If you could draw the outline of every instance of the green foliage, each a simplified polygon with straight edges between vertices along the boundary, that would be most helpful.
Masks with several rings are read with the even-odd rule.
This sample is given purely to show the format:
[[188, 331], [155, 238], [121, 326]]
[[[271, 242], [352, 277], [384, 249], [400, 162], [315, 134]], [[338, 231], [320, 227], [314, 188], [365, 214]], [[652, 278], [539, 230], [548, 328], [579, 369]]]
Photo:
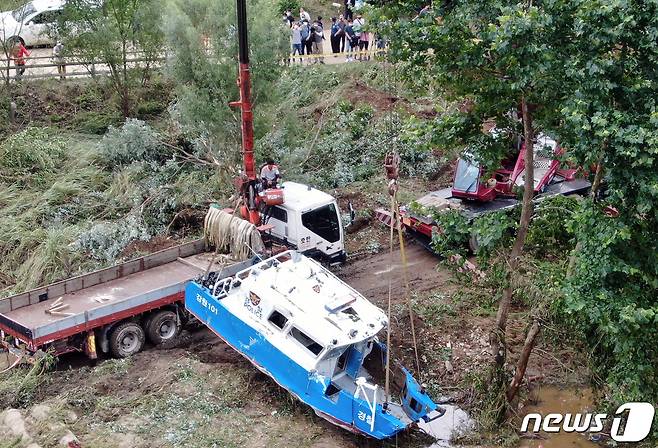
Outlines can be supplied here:
[[[176, 81], [176, 100], [171, 109], [173, 117], [184, 135], [190, 140], [202, 139], [203, 157], [219, 160], [233, 168], [238, 162], [236, 149], [240, 144], [239, 111], [229, 106], [229, 102], [239, 100], [239, 94], [236, 84], [237, 66], [236, 55], [238, 54], [235, 19], [235, 2], [228, 0], [168, 0], [163, 27], [167, 43], [172, 52], [168, 67], [170, 76]], [[250, 70], [253, 87], [252, 92], [256, 112], [266, 103], [278, 100], [277, 91], [273, 86], [280, 76], [283, 68], [280, 62], [287, 53], [289, 44], [289, 31], [278, 18], [274, 0], [258, 0], [249, 4], [248, 24], [249, 28]], [[254, 121], [257, 139], [271, 129], [276, 117], [259, 115]]]
[[111, 169], [116, 169], [136, 161], [155, 162], [160, 161], [170, 155], [165, 148], [158, 133], [144, 122], [136, 119], [127, 119], [121, 128], [110, 127], [97, 146], [98, 153], [100, 161], [107, 167]]
[[103, 222], [96, 224], [79, 236], [75, 243], [75, 249], [83, 251], [100, 262], [110, 263], [114, 261], [128, 244], [136, 240], [148, 240], [151, 236], [142, 220], [138, 217], [134, 215], [129, 215], [124, 219], [117, 221], [107, 222]]
[[35, 402], [35, 396], [41, 386], [47, 382], [47, 372], [54, 364], [54, 358], [47, 354], [37, 359], [35, 363], [28, 368], [16, 368], [5, 374], [0, 379], [0, 398], [5, 407], [27, 407]]
[[28, 128], [11, 136], [0, 145], [0, 178], [26, 181], [33, 175], [51, 172], [60, 166], [64, 155], [65, 147], [63, 141], [53, 134], [51, 130], [43, 128]]
[[294, 17], [297, 17], [301, 4], [299, 0], [277, 0], [277, 11], [279, 15], [283, 15], [286, 11], [290, 11]]
[[574, 246], [573, 233], [569, 231], [573, 214], [579, 207], [579, 199], [575, 197], [563, 196], [558, 196], [539, 201], [535, 209], [526, 239], [526, 248], [542, 258], [550, 255], [557, 258], [563, 258]]
[[434, 211], [430, 209], [430, 213], [437, 225], [438, 231], [433, 233], [432, 242], [432, 246], [433, 250], [443, 257], [448, 258], [453, 255], [465, 253], [468, 240], [471, 234], [469, 220], [461, 211], [449, 209], [449, 210]]
[[[132, 93], [142, 79], [148, 79], [150, 71], [163, 46], [163, 35], [160, 27], [161, 23], [160, 3], [154, 0], [105, 0], [100, 7], [86, 0], [71, 0], [66, 2], [62, 16], [56, 31], [63, 40], [67, 49], [81, 56], [84, 61], [103, 61], [109, 68], [112, 85], [119, 99], [124, 116], [128, 116], [132, 108]], [[141, 51], [140, 58], [145, 60], [138, 69], [126, 62], [132, 58], [129, 52], [131, 47]]]
[[143, 100], [138, 103], [136, 109], [136, 114], [137, 118], [142, 119], [151, 118], [161, 114], [167, 110], [167, 104], [161, 101], [157, 100]]
[[115, 111], [110, 110], [108, 111], [81, 111], [76, 114], [73, 120], [73, 126], [81, 132], [98, 135], [104, 134], [110, 127], [121, 123], [122, 119], [121, 114]]
[[566, 296], [563, 302], [565, 312], [570, 314], [588, 340], [596, 341], [594, 362], [601, 370], [610, 385], [614, 401], [649, 400], [658, 395], [658, 370], [658, 352], [655, 345], [658, 335], [658, 287], [655, 281], [658, 259], [655, 236], [650, 240], [646, 231], [636, 224], [632, 225], [619, 218], [606, 217], [598, 205], [585, 202], [578, 209], [570, 226], [579, 243], [579, 249], [574, 252], [575, 262], [572, 277], [567, 281]]
[[518, 218], [516, 219], [516, 215], [507, 211], [498, 211], [490, 213], [484, 214], [473, 221], [471, 232], [472, 236], [477, 243], [477, 255], [480, 260], [485, 260], [499, 249], [507, 247], [511, 244], [513, 236], [518, 226]]

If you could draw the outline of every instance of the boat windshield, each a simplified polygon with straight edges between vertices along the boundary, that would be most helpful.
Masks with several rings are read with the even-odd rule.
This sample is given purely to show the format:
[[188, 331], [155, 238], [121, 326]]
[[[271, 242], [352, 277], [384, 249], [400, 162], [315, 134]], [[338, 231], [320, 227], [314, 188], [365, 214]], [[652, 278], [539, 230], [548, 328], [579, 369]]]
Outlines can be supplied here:
[[339, 241], [340, 237], [340, 227], [338, 214], [334, 202], [313, 210], [307, 212], [302, 215], [302, 222], [303, 226], [317, 235], [329, 242], [332, 243]]
[[21, 6], [13, 11], [12, 12], [12, 16], [17, 22], [21, 22], [27, 17], [37, 11], [31, 2]]
[[475, 193], [477, 191], [477, 187], [480, 171], [479, 164], [460, 158], [458, 161], [455, 177], [453, 189], [459, 191], [471, 193]]

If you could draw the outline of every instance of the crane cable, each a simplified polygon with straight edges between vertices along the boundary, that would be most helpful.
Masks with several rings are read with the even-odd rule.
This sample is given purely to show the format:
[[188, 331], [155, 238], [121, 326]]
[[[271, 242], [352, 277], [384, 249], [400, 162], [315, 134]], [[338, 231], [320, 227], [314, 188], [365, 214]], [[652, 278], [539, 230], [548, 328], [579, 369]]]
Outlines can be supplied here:
[[[394, 265], [393, 254], [394, 245], [393, 241], [394, 225], [397, 230], [403, 274], [403, 278], [405, 283], [405, 293], [407, 301], [414, 352], [416, 372], [419, 376], [421, 374], [416, 335], [408, 272], [408, 264], [406, 255], [404, 239], [402, 233], [400, 209], [397, 199], [398, 186], [397, 181], [399, 173], [399, 167], [400, 157], [396, 152], [392, 152], [386, 155], [384, 165], [388, 180], [388, 192], [391, 197], [391, 213], [389, 247], [390, 263], [390, 271], [392, 271]], [[385, 391], [387, 399], [390, 401], [390, 373], [391, 329], [392, 289], [392, 275], [389, 275], [387, 316], [388, 320], [387, 333], [387, 343], [385, 377]]]

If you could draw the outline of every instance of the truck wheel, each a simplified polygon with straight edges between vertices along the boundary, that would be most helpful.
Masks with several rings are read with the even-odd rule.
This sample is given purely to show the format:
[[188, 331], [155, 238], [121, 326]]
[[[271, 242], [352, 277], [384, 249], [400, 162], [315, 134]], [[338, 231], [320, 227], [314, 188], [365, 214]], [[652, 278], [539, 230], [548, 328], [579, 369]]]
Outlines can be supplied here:
[[175, 313], [171, 311], [160, 311], [150, 318], [146, 329], [149, 340], [154, 344], [158, 345], [172, 340], [177, 337], [181, 330], [181, 326]]
[[125, 322], [115, 327], [110, 336], [110, 349], [113, 355], [120, 358], [124, 358], [139, 352], [143, 348], [145, 340], [145, 335], [143, 330], [136, 322]]

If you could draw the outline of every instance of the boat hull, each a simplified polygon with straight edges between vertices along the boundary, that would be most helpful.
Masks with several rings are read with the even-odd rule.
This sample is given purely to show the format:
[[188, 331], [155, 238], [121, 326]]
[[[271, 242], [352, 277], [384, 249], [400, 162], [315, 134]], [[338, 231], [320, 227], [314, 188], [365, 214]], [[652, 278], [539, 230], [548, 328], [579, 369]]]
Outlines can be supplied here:
[[312, 407], [319, 416], [334, 424], [352, 432], [380, 439], [386, 439], [405, 429], [410, 424], [403, 422], [389, 413], [384, 413], [381, 405], [377, 405], [374, 414], [365, 400], [343, 390], [331, 396], [325, 394], [330, 383], [329, 378], [307, 371], [270, 343], [264, 335], [232, 314], [221, 301], [211, 295], [207, 289], [195, 282], [190, 282], [186, 288], [185, 304], [188, 311], [207, 326], [233, 349], [240, 353], [262, 372], [270, 377], [279, 385], [301, 401]]

